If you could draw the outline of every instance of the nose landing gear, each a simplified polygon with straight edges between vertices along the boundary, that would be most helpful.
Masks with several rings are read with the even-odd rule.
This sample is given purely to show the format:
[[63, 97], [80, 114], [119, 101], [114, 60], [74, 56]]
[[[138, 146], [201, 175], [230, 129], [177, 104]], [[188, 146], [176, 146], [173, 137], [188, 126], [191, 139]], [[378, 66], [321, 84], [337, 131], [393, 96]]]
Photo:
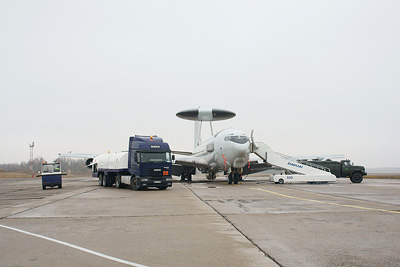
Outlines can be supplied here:
[[232, 184], [232, 181], [234, 184], [238, 184], [239, 181], [241, 176], [241, 172], [238, 171], [240, 170], [234, 169], [236, 170], [232, 170], [232, 171], [228, 176], [228, 184]]

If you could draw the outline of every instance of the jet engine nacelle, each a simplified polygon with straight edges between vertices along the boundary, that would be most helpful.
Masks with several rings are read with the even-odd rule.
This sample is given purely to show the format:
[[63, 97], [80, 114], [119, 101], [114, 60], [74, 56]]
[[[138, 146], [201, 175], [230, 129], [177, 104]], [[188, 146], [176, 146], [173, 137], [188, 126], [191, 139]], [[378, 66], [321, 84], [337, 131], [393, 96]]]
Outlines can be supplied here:
[[93, 162], [93, 158], [88, 158], [87, 160], [86, 158], [85, 165], [86, 167], [91, 169], [92, 168], [91, 163]]

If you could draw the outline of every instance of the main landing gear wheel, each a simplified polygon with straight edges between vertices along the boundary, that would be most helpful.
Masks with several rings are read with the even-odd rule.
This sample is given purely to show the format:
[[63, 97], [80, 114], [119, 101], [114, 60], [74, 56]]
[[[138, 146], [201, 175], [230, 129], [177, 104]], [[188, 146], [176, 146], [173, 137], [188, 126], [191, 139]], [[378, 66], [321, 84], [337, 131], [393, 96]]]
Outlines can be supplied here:
[[228, 184], [232, 184], [233, 179], [232, 178], [232, 174], [231, 172], [228, 176]]
[[186, 180], [186, 178], [188, 182], [192, 182], [192, 175], [190, 174], [183, 174], [181, 175], [181, 179], [180, 181], [182, 182]]
[[214, 172], [210, 173], [209, 172], [206, 176], [207, 179], [210, 180], [215, 180], [216, 178], [216, 173]]

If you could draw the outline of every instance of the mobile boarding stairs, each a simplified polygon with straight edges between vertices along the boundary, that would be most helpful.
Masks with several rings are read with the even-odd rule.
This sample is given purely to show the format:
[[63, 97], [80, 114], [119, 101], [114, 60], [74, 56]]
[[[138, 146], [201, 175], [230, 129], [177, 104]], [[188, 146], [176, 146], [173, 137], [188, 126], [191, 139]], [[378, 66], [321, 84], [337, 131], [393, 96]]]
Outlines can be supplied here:
[[252, 152], [254, 153], [266, 162], [274, 166], [284, 169], [286, 173], [290, 174], [281, 175], [274, 175], [271, 177], [271, 181], [282, 184], [284, 183], [299, 182], [319, 183], [324, 182], [331, 182], [336, 181], [336, 176], [330, 173], [329, 168], [321, 166], [308, 162], [300, 161], [299, 159], [278, 153], [272, 150], [269, 146], [262, 142], [253, 142], [253, 146]]

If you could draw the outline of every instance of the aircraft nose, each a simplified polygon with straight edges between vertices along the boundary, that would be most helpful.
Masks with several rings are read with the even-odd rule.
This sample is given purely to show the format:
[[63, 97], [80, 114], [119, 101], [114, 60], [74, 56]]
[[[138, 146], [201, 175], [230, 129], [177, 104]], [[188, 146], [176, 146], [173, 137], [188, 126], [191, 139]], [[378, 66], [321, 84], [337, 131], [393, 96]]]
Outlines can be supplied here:
[[234, 151], [235, 151], [233, 160], [231, 161], [234, 168], [243, 168], [247, 163], [249, 158], [250, 148], [250, 144], [248, 143], [240, 145], [238, 145]]

